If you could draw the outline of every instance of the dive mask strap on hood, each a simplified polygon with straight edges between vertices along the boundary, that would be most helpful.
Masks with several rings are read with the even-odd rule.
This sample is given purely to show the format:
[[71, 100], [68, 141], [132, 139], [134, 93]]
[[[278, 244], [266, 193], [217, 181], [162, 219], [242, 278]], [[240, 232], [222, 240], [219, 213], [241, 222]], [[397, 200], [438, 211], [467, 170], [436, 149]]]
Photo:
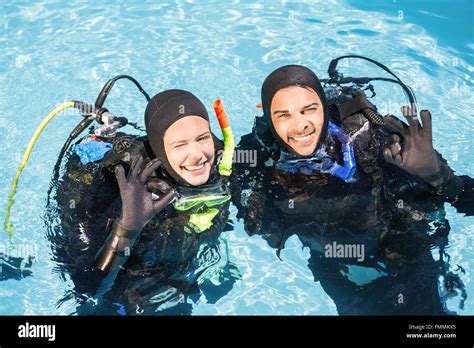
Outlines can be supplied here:
[[339, 127], [331, 122], [328, 122], [328, 127], [329, 135], [338, 139], [342, 146], [344, 165], [340, 165], [333, 159], [327, 155], [325, 146], [321, 146], [311, 157], [304, 158], [300, 158], [281, 150], [280, 158], [275, 164], [275, 168], [278, 170], [287, 171], [294, 174], [299, 170], [304, 174], [309, 174], [314, 171], [319, 171], [323, 173], [328, 173], [346, 182], [353, 182], [356, 171], [356, 164], [353, 146], [353, 144], [349, 136]]

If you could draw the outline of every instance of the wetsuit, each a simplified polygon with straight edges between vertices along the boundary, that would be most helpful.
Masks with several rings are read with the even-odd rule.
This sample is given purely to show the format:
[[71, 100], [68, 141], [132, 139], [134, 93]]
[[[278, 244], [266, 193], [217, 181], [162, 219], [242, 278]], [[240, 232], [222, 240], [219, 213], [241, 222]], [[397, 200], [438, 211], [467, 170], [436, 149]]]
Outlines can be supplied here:
[[[114, 150], [110, 151], [102, 161], [83, 165], [76, 154], [71, 151], [62, 178], [59, 182], [54, 199], [48, 207], [49, 237], [52, 243], [54, 259], [58, 264], [58, 270], [63, 278], [70, 277], [75, 286], [73, 292], [65, 297], [74, 296], [80, 304], [77, 310], [79, 314], [153, 314], [157, 312], [167, 314], [190, 314], [191, 306], [185, 299], [186, 295], [199, 293], [196, 280], [206, 269], [219, 262], [221, 255], [219, 236], [226, 227], [229, 202], [218, 207], [220, 212], [213, 220], [213, 225], [207, 230], [197, 234], [189, 224], [189, 218], [193, 211], [176, 211], [170, 204], [146, 225], [123, 267], [113, 279], [103, 284], [108, 274], [94, 267], [94, 258], [108, 236], [112, 224], [110, 219], [120, 217], [121, 205], [120, 194], [113, 171], [116, 165], [120, 164], [128, 169], [134, 157], [140, 154], [146, 158], [152, 157], [146, 138], [137, 138], [121, 135], [117, 135], [114, 141]], [[98, 304], [91, 300], [91, 296], [96, 296], [98, 292], [103, 293]], [[210, 181], [218, 175], [213, 168]], [[216, 149], [221, 149], [222, 145], [215, 139]], [[166, 173], [157, 173], [158, 176], [166, 177]]]
[[[449, 271], [444, 251], [450, 227], [445, 217], [444, 202], [450, 202], [460, 212], [473, 215], [473, 180], [465, 176], [451, 178], [443, 186], [435, 189], [420, 179], [386, 163], [380, 155], [390, 131], [372, 124], [359, 112], [341, 119], [337, 106], [329, 101], [330, 121], [340, 125], [347, 134], [353, 135], [365, 127], [354, 139], [354, 148], [357, 167], [356, 182], [345, 182], [331, 174], [315, 171], [309, 174], [276, 171], [274, 163], [279, 159], [281, 149], [264, 118], [257, 118], [252, 133], [242, 137], [236, 151], [256, 151], [258, 166], [253, 167], [246, 163], [239, 163], [237, 167], [239, 188], [235, 195], [242, 196], [238, 217], [243, 218], [248, 235], [259, 234], [280, 253], [290, 235], [297, 235], [303, 244], [311, 250], [308, 264], [315, 278], [334, 301], [340, 314], [446, 314], [442, 298], [438, 292], [438, 280], [441, 275], [445, 281], [445, 293], [453, 293], [457, 287], [465, 299], [465, 291], [458, 276]], [[338, 246], [364, 247], [364, 261], [354, 257], [342, 257], [325, 253]], [[342, 164], [343, 160], [340, 141], [328, 135], [323, 141], [329, 154]], [[435, 261], [429, 249], [435, 247], [439, 255]], [[374, 279], [364, 281], [369, 275]]]

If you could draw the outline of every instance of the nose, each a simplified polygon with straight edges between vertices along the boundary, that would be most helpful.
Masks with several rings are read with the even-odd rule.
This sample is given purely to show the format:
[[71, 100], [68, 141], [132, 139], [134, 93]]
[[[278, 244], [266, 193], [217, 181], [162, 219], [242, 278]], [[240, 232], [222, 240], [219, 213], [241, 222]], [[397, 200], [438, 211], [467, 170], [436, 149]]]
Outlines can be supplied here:
[[202, 150], [200, 149], [197, 143], [193, 142], [194, 143], [191, 143], [188, 149], [189, 149], [188, 158], [189, 161], [192, 162], [200, 160], [202, 158], [203, 154]]
[[304, 116], [301, 112], [297, 112], [295, 113], [294, 124], [294, 128], [297, 133], [304, 133], [309, 126], [308, 122]]

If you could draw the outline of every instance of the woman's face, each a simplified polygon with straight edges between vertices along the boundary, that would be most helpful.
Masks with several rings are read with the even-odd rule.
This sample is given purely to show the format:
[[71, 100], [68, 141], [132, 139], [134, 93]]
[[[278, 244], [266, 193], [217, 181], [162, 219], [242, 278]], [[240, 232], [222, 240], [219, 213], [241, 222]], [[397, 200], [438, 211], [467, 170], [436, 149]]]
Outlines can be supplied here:
[[274, 96], [270, 108], [272, 122], [276, 132], [280, 138], [298, 154], [302, 156], [309, 156], [316, 150], [316, 146], [320, 137], [322, 128], [324, 121], [324, 110], [318, 94], [313, 89], [299, 86], [291, 86], [279, 90]]
[[189, 184], [195, 186], [202, 185], [208, 181], [215, 154], [214, 142], [210, 130], [209, 122], [198, 116], [186, 116], [173, 123], [166, 131], [164, 135], [164, 144], [166, 155], [171, 166], [176, 173]]

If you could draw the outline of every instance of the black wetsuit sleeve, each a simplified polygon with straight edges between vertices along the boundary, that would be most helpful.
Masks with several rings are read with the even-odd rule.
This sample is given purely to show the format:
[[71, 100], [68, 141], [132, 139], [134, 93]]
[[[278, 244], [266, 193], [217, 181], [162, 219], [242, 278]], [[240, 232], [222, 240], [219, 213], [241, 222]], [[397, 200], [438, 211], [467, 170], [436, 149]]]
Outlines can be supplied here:
[[95, 294], [102, 281], [107, 277], [108, 273], [94, 267], [93, 261], [97, 252], [104, 243], [108, 234], [108, 217], [119, 217], [121, 206], [121, 201], [117, 184], [113, 179], [105, 177], [98, 163], [81, 164], [77, 155], [71, 153], [66, 164], [64, 173], [58, 183], [53, 202], [48, 208], [51, 219], [59, 222], [51, 227], [49, 235], [53, 252], [53, 258], [58, 264], [58, 270], [63, 276], [68, 275], [74, 284], [75, 290], [81, 293]]
[[108, 229], [110, 231], [107, 238], [102, 246], [99, 250], [94, 259], [94, 270], [100, 270], [95, 272], [105, 275], [99, 286], [98, 293], [104, 293], [111, 289], [118, 274], [131, 255], [131, 251], [139, 236], [141, 231], [135, 231], [127, 230], [116, 221], [109, 220]]
[[[423, 184], [417, 186], [418, 188], [423, 187], [424, 193], [432, 196], [438, 200], [441, 199], [446, 202], [451, 203], [459, 212], [471, 215], [474, 209], [472, 206], [473, 197], [472, 184], [472, 179], [467, 176], [457, 176], [449, 166], [447, 162], [440, 153], [436, 151], [442, 168], [440, 178], [444, 176], [443, 182], [437, 186], [433, 186], [425, 182], [420, 178], [414, 175], [405, 172], [404, 176], [409, 178], [409, 182], [423, 182]], [[401, 170], [392, 165], [386, 163], [383, 157], [383, 152], [386, 142], [386, 141], [391, 133], [392, 132], [382, 127], [377, 133], [378, 145], [378, 161], [380, 166], [384, 168], [384, 172], [400, 172]]]
[[128, 231], [121, 229], [117, 223], [110, 218], [107, 225], [101, 235], [106, 235], [107, 237], [102, 243], [96, 242], [91, 246], [91, 250], [80, 255], [81, 262], [75, 267], [71, 268], [71, 274], [77, 289], [82, 293], [87, 293], [97, 296], [107, 293], [113, 286], [116, 278], [123, 266], [127, 262], [138, 235], [135, 233], [132, 237], [126, 234]]
[[474, 179], [468, 176], [462, 175], [463, 176], [458, 176], [459, 180], [462, 180], [464, 188], [462, 193], [456, 199], [451, 202], [452, 206], [454, 206], [459, 213], [467, 214], [465, 215], [470, 216], [474, 216]]
[[458, 212], [467, 214], [468, 215], [473, 215], [474, 208], [473, 205], [473, 179], [468, 176], [457, 176], [454, 172], [448, 165], [447, 161], [438, 153], [440, 161], [442, 167], [441, 171], [446, 173], [442, 175], [446, 177], [443, 183], [437, 186], [427, 185], [432, 194], [453, 205]]
[[238, 210], [238, 218], [241, 218], [245, 213], [246, 208], [244, 203], [249, 192], [253, 192], [260, 181], [261, 181], [266, 161], [269, 159], [269, 155], [257, 140], [255, 135], [253, 132], [249, 134], [243, 135], [238, 145], [235, 150], [234, 170], [232, 180], [232, 201]]
[[267, 192], [265, 188], [266, 181], [269, 180], [266, 168], [266, 162], [270, 160], [270, 155], [267, 151], [257, 139], [255, 133], [251, 133], [241, 137], [241, 140], [236, 148], [237, 159], [235, 165], [235, 175], [233, 179], [234, 185], [233, 184], [232, 199], [234, 204], [238, 210], [237, 219], [243, 219], [245, 232], [250, 236], [258, 234], [268, 243], [270, 247], [277, 249], [277, 255], [282, 248], [287, 238], [285, 231], [284, 225], [281, 220], [281, 215], [274, 209], [271, 201], [273, 198]]

